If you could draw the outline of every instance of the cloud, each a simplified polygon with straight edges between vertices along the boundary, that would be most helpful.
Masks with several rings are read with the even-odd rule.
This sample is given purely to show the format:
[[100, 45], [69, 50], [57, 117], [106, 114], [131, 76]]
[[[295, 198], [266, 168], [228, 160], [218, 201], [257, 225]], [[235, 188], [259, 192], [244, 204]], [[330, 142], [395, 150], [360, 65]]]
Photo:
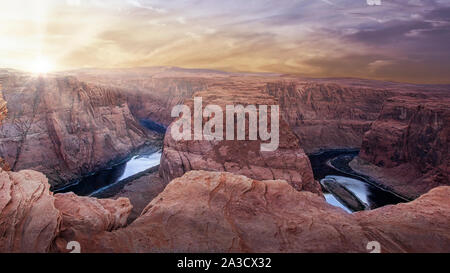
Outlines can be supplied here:
[[375, 72], [379, 71], [379, 70], [384, 68], [393, 64], [394, 62], [390, 60], [377, 60], [368, 64], [369, 71], [373, 72], [371, 73]]
[[18, 0], [5, 3], [0, 11], [0, 24], [8, 27], [0, 28], [0, 58], [3, 64], [21, 68], [26, 67], [29, 60], [41, 54], [54, 61], [60, 70], [87, 66], [112, 67], [165, 65], [206, 68], [222, 68], [231, 71], [278, 72], [321, 77], [332, 76], [348, 76], [395, 80], [448, 82], [450, 54], [447, 48], [450, 43], [450, 2], [438, 0], [397, 0], [383, 1], [381, 6], [368, 6], [365, 0], [325, 0], [321, 1], [299, 0], [218, 1], [208, 0], [70, 0], [66, 1], [42, 0], [38, 6], [34, 0]]
[[133, 6], [138, 8], [150, 10], [161, 14], [167, 13], [167, 10], [166, 10], [162, 8], [157, 8], [150, 6], [145, 6], [140, 2], [137, 0], [126, 0], [126, 2]]

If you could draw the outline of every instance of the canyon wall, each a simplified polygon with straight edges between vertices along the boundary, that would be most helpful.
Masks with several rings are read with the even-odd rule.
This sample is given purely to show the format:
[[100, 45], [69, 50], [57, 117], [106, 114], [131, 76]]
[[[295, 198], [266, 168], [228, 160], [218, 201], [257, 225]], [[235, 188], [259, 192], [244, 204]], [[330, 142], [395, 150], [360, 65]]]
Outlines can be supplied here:
[[443, 185], [450, 185], [449, 172], [450, 161], [449, 150], [450, 122], [450, 97], [444, 96], [410, 97], [395, 97], [388, 99], [384, 104], [380, 116], [372, 125], [370, 129], [364, 136], [361, 151], [359, 156], [362, 160], [356, 160], [352, 166], [360, 171], [379, 178], [385, 184], [397, 192], [411, 198], [415, 198], [435, 187]]
[[13, 170], [31, 169], [43, 172], [48, 176], [53, 186], [60, 186], [71, 180], [99, 169], [113, 161], [120, 160], [127, 156], [132, 150], [142, 145], [149, 139], [149, 135], [143, 131], [133, 116], [127, 104], [127, 98], [118, 89], [101, 87], [79, 81], [73, 77], [32, 77], [26, 74], [14, 73], [2, 74], [3, 90], [3, 97], [7, 101], [8, 115], [0, 127], [0, 157], [4, 158]]
[[[2, 90], [2, 86], [1, 77], [0, 80], [0, 125], [5, 118], [6, 118], [7, 114], [7, 102], [3, 99]], [[0, 157], [0, 169], [6, 170], [10, 170], [10, 166], [8, 164], [4, 159]]]
[[323, 83], [296, 81], [281, 81], [267, 84], [267, 92], [278, 99], [284, 117], [294, 132], [300, 139], [300, 146], [309, 153], [324, 149], [349, 148], [360, 148], [364, 133], [369, 130], [371, 123], [378, 117], [383, 101], [392, 93], [386, 90], [356, 87], [347, 87], [332, 83]]
[[99, 71], [92, 71], [80, 72], [73, 74], [84, 81], [109, 86], [119, 87], [127, 93], [131, 112], [140, 119], [149, 119], [167, 126], [173, 121], [169, 114], [172, 107], [192, 97], [194, 93], [216, 89], [242, 88], [241, 92], [255, 92], [255, 97], [263, 91], [276, 98], [282, 110], [283, 116], [295, 134], [299, 137], [302, 148], [309, 152], [330, 148], [360, 148], [363, 134], [370, 128], [370, 124], [377, 118], [384, 100], [395, 92], [392, 85], [384, 85], [380, 82], [364, 82], [354, 85], [355, 81], [323, 80], [302, 80], [295, 77], [289, 77], [254, 75], [239, 75], [215, 73], [210, 74], [189, 72], [184, 69], [182, 74], [177, 70], [169, 69], [146, 69], [128, 69], [109, 72]]
[[[172, 120], [170, 113], [173, 106], [183, 103], [185, 99], [191, 98], [194, 93], [200, 91], [205, 90], [212, 81], [207, 74], [197, 73], [179, 73], [169, 68], [144, 68], [140, 69], [130, 69], [106, 71], [98, 70], [79, 71], [72, 74], [83, 81], [98, 85], [120, 88], [122, 93], [126, 96], [130, 110], [137, 119], [144, 119], [149, 120], [168, 126]], [[223, 77], [219, 77], [217, 80], [221, 81]]]

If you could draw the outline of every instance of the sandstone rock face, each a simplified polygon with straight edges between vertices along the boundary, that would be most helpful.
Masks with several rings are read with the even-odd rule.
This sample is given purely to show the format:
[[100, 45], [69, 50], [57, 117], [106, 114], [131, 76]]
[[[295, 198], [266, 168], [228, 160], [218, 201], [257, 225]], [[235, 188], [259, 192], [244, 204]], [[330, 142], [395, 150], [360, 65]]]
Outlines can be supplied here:
[[[1, 90], [2, 90], [1, 81], [0, 84], [0, 125], [5, 118], [6, 118], [7, 112], [7, 106], [6, 108], [7, 103], [8, 102], [4, 101]], [[7, 171], [11, 170], [9, 165], [4, 159], [0, 157], [0, 169]]]
[[57, 250], [61, 252], [67, 252], [66, 247], [71, 238], [81, 237], [86, 238], [97, 233], [114, 230], [125, 226], [132, 207], [129, 200], [125, 198], [120, 198], [116, 200], [79, 197], [71, 193], [54, 195], [49, 191], [50, 186], [46, 177], [41, 173], [30, 170], [25, 170], [18, 172], [7, 172], [0, 169], [0, 253], [13, 252], [27, 252], [36, 253], [51, 252]]
[[100, 199], [85, 197], [80, 197], [72, 193], [55, 194], [55, 208], [60, 211], [62, 216], [62, 223], [58, 239], [56, 242], [60, 249], [64, 249], [71, 238], [88, 237], [103, 231], [110, 231], [126, 226], [128, 217], [130, 215], [132, 208], [130, 201], [126, 198], [118, 198], [117, 200], [107, 199]]
[[[390, 187], [400, 193], [413, 198], [428, 191], [432, 188], [450, 184], [449, 173], [450, 160], [449, 149], [450, 123], [450, 96], [431, 98], [397, 97], [388, 99], [384, 105], [379, 118], [373, 123], [370, 130], [365, 134], [360, 154], [360, 158], [376, 166], [372, 167], [362, 164], [353, 166], [363, 172], [368, 172], [380, 177]], [[393, 179], [383, 179], [383, 172], [385, 177], [392, 177]]]
[[60, 212], [54, 207], [54, 198], [49, 192], [49, 185], [46, 178], [43, 174], [33, 171], [27, 170], [16, 173], [12, 172], [7, 172], [0, 170], [0, 252], [48, 252], [53, 241], [58, 233], [61, 220]]
[[150, 119], [168, 126], [171, 122], [170, 111], [174, 105], [183, 103], [185, 99], [191, 98], [194, 93], [218, 89], [234, 89], [234, 91], [251, 92], [256, 91], [255, 98], [262, 92], [267, 93], [278, 100], [285, 120], [300, 139], [300, 146], [308, 153], [321, 149], [334, 148], [360, 148], [363, 136], [370, 128], [371, 123], [377, 119], [384, 101], [388, 98], [402, 94], [409, 96], [425, 96], [431, 93], [447, 94], [450, 86], [432, 85], [421, 85], [354, 79], [309, 79], [286, 75], [270, 75], [236, 74], [212, 71], [166, 67], [155, 67], [153, 68], [125, 69], [118, 69], [110, 71], [90, 70], [74, 73], [74, 75], [84, 81], [107, 86], [119, 87], [126, 92], [130, 108], [133, 114], [140, 119]]
[[187, 98], [191, 98], [194, 93], [206, 89], [208, 85], [212, 82], [207, 73], [197, 73], [193, 71], [189, 74], [189, 69], [185, 72], [174, 69], [161, 67], [161, 68], [121, 69], [117, 69], [110, 71], [95, 70], [81, 71], [73, 75], [84, 81], [97, 85], [99, 84], [110, 87], [112, 86], [120, 88], [127, 99], [129, 107], [134, 116], [139, 119], [145, 119], [154, 121], [166, 126], [170, 124], [172, 120], [170, 114], [172, 107], [183, 102]]
[[6, 118], [7, 114], [7, 102], [3, 99], [2, 90], [2, 86], [0, 82], [0, 123]]
[[267, 92], [278, 99], [285, 118], [294, 132], [300, 139], [300, 146], [308, 152], [312, 152], [320, 149], [341, 148], [360, 148], [363, 134], [369, 130], [371, 124], [378, 116], [383, 102], [390, 92], [379, 89], [355, 87], [347, 87], [332, 83], [323, 83], [294, 81], [267, 83]]
[[450, 232], [449, 228], [450, 222], [450, 201], [449, 203], [450, 190], [450, 186], [442, 186], [433, 189], [412, 202], [402, 204], [386, 206], [375, 210], [355, 213], [355, 216], [365, 233], [371, 240], [378, 241], [381, 245], [382, 252], [401, 252], [416, 253], [431, 252], [448, 253], [450, 250]]
[[367, 252], [367, 243], [374, 240], [380, 243], [382, 252], [450, 252], [450, 205], [448, 201], [450, 187], [437, 187], [413, 202], [350, 214], [328, 204], [320, 196], [306, 191], [297, 191], [285, 181], [279, 180], [260, 181], [229, 173], [219, 172], [192, 171], [173, 181], [144, 210], [142, 214], [130, 226], [125, 226], [126, 220], [132, 208], [128, 199], [103, 200], [66, 194], [51, 195], [45, 176], [35, 171], [8, 172], [0, 171], [0, 252], [67, 252], [67, 243], [71, 241], [80, 242], [81, 252], [320, 252]]
[[26, 74], [10, 73], [3, 80], [3, 95], [8, 104], [8, 116], [0, 127], [0, 156], [6, 160], [13, 170], [32, 169], [45, 173], [49, 178], [53, 186], [60, 186], [73, 179], [101, 168], [111, 161], [123, 159], [135, 148], [145, 143], [147, 136], [133, 117], [127, 105], [126, 96], [116, 89], [101, 87], [81, 82], [72, 77], [56, 77], [34, 78]]
[[[283, 179], [287, 181], [296, 189], [309, 191], [314, 193], [321, 194], [320, 184], [314, 179], [309, 159], [300, 146], [297, 138], [284, 120], [279, 118], [279, 147], [274, 151], [261, 151], [261, 140], [248, 141], [248, 127], [246, 131], [246, 141], [238, 140], [211, 141], [207, 140], [176, 140], [172, 137], [170, 125], [166, 134], [160, 168], [160, 173], [166, 183], [192, 170], [224, 171], [244, 175], [258, 180], [273, 179]], [[278, 105], [277, 100], [261, 90], [265, 83], [249, 87], [236, 81], [234, 85], [210, 87], [207, 91], [194, 93], [193, 97], [201, 97], [203, 101], [203, 108], [207, 105], [218, 105], [224, 112], [223, 122], [224, 138], [226, 129], [225, 112], [226, 105], [255, 105], [256, 109], [260, 105]], [[192, 108], [191, 113], [194, 113], [192, 100], [188, 100], [184, 103]], [[203, 119], [203, 126], [209, 120]], [[247, 115], [247, 124], [249, 118]]]
[[352, 215], [328, 204], [321, 197], [306, 191], [297, 191], [283, 180], [259, 181], [229, 173], [193, 171], [171, 182], [161, 194], [150, 203], [139, 218], [128, 227], [110, 232], [105, 232], [80, 241], [86, 252], [369, 252], [366, 248], [368, 242], [376, 240], [381, 243], [381, 252], [448, 252], [450, 248], [450, 232], [448, 228], [450, 221], [450, 205], [448, 201], [450, 187], [440, 187], [410, 203], [387, 207], [367, 212], [360, 212]]

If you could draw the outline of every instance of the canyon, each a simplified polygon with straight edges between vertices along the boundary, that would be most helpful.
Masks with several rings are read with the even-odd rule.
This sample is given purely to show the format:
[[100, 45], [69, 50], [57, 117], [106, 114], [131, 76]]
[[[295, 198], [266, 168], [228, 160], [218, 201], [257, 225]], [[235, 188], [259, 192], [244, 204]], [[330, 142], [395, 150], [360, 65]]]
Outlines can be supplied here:
[[1, 80], [3, 97], [7, 101], [8, 113], [0, 128], [0, 156], [8, 163], [12, 170], [31, 169], [42, 172], [50, 179], [52, 186], [62, 186], [82, 176], [98, 170], [112, 162], [121, 160], [129, 154], [131, 150], [157, 139], [155, 134], [144, 131], [132, 115], [126, 103], [126, 98], [118, 89], [101, 87], [87, 84], [69, 76], [61, 77], [34, 77], [23, 73], [3, 71], [0, 76]]
[[[154, 68], [72, 71], [40, 78], [13, 71], [1, 71], [2, 96], [0, 110], [3, 119], [0, 129], [0, 154], [5, 166], [0, 173], [0, 214], [1, 252], [67, 252], [67, 242], [78, 241], [84, 252], [367, 252], [366, 246], [369, 241], [379, 241], [383, 252], [448, 252], [450, 248], [450, 217], [448, 155], [450, 87], [443, 85], [415, 85], [352, 79], [310, 79], [287, 75], [247, 74], [159, 67]], [[202, 97], [204, 104], [227, 105], [280, 105], [280, 147], [275, 151], [260, 151], [261, 141], [174, 140], [169, 132], [173, 123], [169, 112], [176, 104], [184, 104], [193, 109], [193, 97]], [[350, 214], [326, 203], [320, 183], [315, 179], [308, 154], [324, 150], [337, 149], [360, 149], [359, 155], [349, 164], [354, 170], [374, 178], [378, 185], [415, 201]], [[142, 120], [167, 128], [164, 138], [159, 173], [145, 175], [126, 186], [112, 200], [77, 196], [71, 193], [53, 194], [49, 188], [63, 186], [82, 176], [115, 164], [143, 145], [161, 145], [161, 132], [153, 132], [144, 128]]]

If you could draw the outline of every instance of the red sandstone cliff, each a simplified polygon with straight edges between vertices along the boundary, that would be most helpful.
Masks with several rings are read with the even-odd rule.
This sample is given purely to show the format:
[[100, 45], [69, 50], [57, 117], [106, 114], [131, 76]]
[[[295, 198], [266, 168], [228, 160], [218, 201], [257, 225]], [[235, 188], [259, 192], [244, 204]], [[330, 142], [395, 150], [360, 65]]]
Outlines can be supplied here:
[[118, 89], [101, 87], [81, 82], [72, 77], [55, 77], [35, 78], [25, 74], [15, 73], [3, 74], [3, 95], [8, 104], [8, 116], [0, 127], [0, 154], [9, 164], [13, 170], [32, 169], [44, 172], [50, 179], [53, 185], [60, 185], [70, 180], [99, 169], [111, 161], [121, 159], [128, 155], [130, 151], [145, 143], [148, 137], [138, 124], [128, 108], [126, 96]]
[[[3, 99], [2, 90], [2, 86], [0, 81], [0, 125], [5, 118], [6, 118], [7, 114], [7, 102]], [[10, 170], [10, 166], [9, 165], [4, 159], [0, 157], [0, 169], [6, 170]]]
[[370, 130], [364, 136], [360, 157], [365, 162], [357, 160], [351, 165], [360, 171], [376, 177], [394, 190], [406, 196], [413, 198], [428, 191], [432, 188], [450, 184], [450, 162], [449, 147], [450, 125], [450, 96], [422, 98], [412, 97], [394, 97], [386, 101], [379, 117], [372, 125]]
[[[170, 125], [166, 135], [160, 169], [160, 174], [166, 182], [178, 177], [191, 170], [225, 171], [243, 175], [256, 179], [283, 179], [287, 181], [298, 190], [306, 190], [317, 194], [321, 193], [320, 185], [314, 179], [309, 159], [299, 144], [298, 138], [294, 135], [285, 121], [280, 117], [279, 122], [280, 139], [278, 147], [275, 151], [261, 151], [261, 140], [247, 141], [232, 140], [216, 141], [201, 140], [177, 141], [172, 138]], [[203, 107], [209, 104], [220, 106], [222, 110], [228, 105], [269, 105], [278, 105], [275, 98], [262, 91], [257, 87], [250, 87], [236, 83], [234, 85], [213, 87], [207, 91], [196, 93], [192, 96], [203, 98]], [[192, 99], [185, 102], [192, 109], [191, 113], [194, 113]], [[223, 131], [226, 127], [224, 112], [223, 123]], [[204, 125], [208, 119], [203, 119]], [[248, 140], [248, 127], [246, 132]], [[223, 133], [224, 139], [227, 134]]]
[[190, 98], [196, 92], [201, 91], [206, 89], [208, 85], [216, 81], [221, 82], [223, 77], [216, 78], [218, 74], [213, 74], [213, 79], [208, 73], [182, 72], [168, 68], [160, 67], [162, 68], [121, 69], [117, 69], [109, 71], [97, 70], [78, 71], [72, 74], [83, 81], [98, 85], [119, 87], [127, 99], [129, 107], [134, 116], [139, 119], [149, 119], [167, 126], [171, 123], [172, 119], [170, 115], [172, 107], [183, 102], [186, 98]]
[[322, 83], [294, 81], [267, 83], [267, 92], [278, 99], [284, 117], [294, 132], [300, 137], [300, 146], [309, 153], [320, 149], [341, 148], [360, 148], [363, 134], [369, 130], [371, 124], [377, 117], [381, 109], [382, 103], [391, 92], [373, 88], [347, 87], [332, 83]]

